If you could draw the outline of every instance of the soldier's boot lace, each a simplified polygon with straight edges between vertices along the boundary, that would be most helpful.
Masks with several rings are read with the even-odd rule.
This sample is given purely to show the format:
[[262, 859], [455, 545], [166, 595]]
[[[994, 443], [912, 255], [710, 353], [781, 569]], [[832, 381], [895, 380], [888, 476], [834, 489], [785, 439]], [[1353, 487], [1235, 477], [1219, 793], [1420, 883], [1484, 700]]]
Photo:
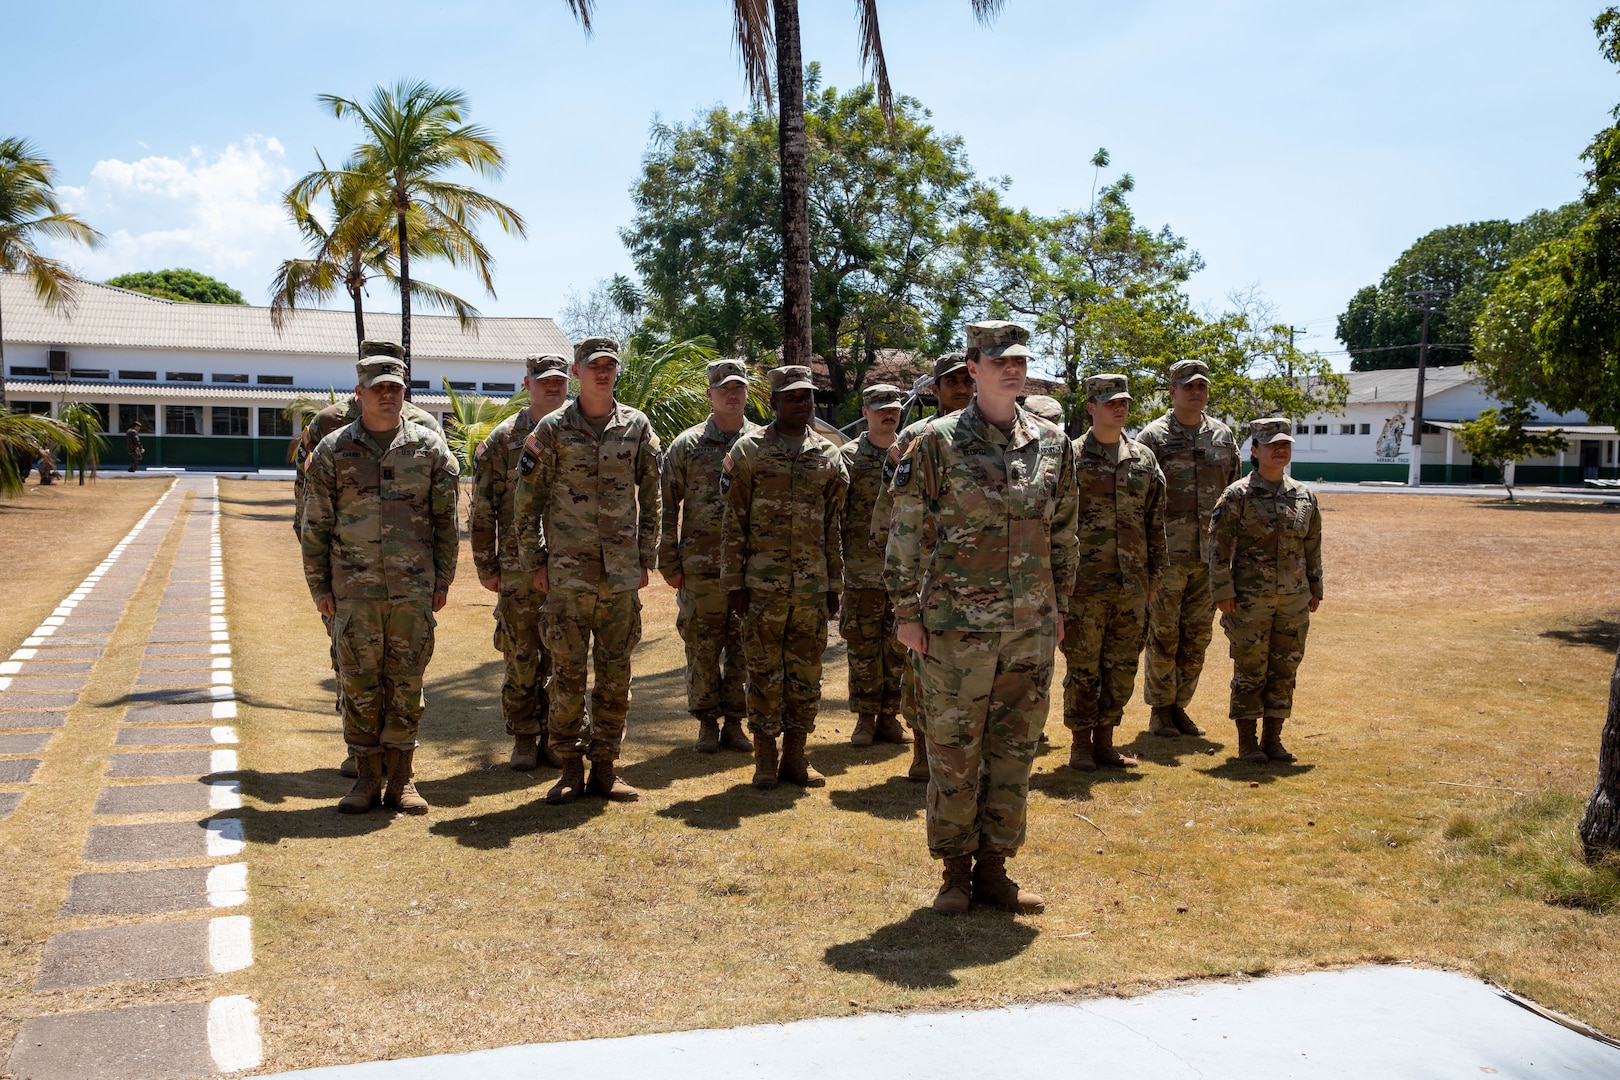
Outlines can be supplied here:
[[586, 789], [590, 794], [614, 801], [628, 802], [639, 800], [639, 792], [617, 775], [613, 760], [592, 760], [588, 777], [586, 781]]
[[539, 749], [537, 736], [533, 734], [519, 734], [514, 737], [514, 745], [509, 760], [510, 768], [515, 771], [527, 772], [536, 768], [539, 760]]
[[746, 753], [753, 753], [753, 744], [751, 738], [743, 729], [741, 718], [731, 717], [725, 717], [720, 734], [720, 744], [723, 748], [734, 751]]
[[973, 857], [969, 855], [946, 857], [943, 862], [942, 883], [932, 903], [933, 912], [945, 915], [956, 915], [965, 913], [970, 909], [973, 880]]
[[805, 753], [807, 734], [802, 731], [787, 731], [783, 733], [781, 759], [777, 774], [779, 780], [793, 783], [803, 787], [825, 787], [826, 778], [809, 763]]
[[1073, 730], [1068, 765], [1072, 769], [1084, 772], [1096, 771], [1097, 765], [1093, 757], [1093, 734], [1090, 728]]
[[1206, 732], [1197, 726], [1182, 706], [1177, 705], [1172, 707], [1172, 715], [1175, 726], [1182, 735], [1195, 736], [1203, 736]]
[[879, 714], [876, 721], [875, 740], [880, 742], [904, 745], [909, 744], [912, 740], [905, 728], [894, 714]]
[[1261, 750], [1271, 762], [1292, 763], [1297, 761], [1297, 757], [1286, 749], [1280, 741], [1280, 735], [1285, 722], [1283, 718], [1266, 717], [1263, 722], [1263, 735], [1261, 743]]
[[856, 725], [850, 737], [850, 745], [856, 747], [870, 747], [875, 743], [877, 719], [874, 714], [858, 714]]
[[357, 760], [352, 750], [340, 765], [339, 768], [340, 775], [346, 778], [355, 779], [359, 776]]
[[713, 754], [718, 752], [720, 745], [720, 735], [719, 726], [716, 720], [699, 718], [699, 732], [693, 746], [694, 751], [701, 754]]
[[1238, 735], [1238, 760], [1254, 764], [1265, 764], [1270, 760], [1268, 756], [1261, 748], [1256, 735], [1257, 721], [1253, 719], [1237, 719], [1235, 723]]
[[912, 759], [907, 774], [908, 780], [927, 782], [930, 777], [926, 746], [926, 742], [920, 732], [915, 732], [912, 747]]
[[380, 803], [383, 793], [383, 782], [381, 773], [383, 757], [380, 753], [352, 758], [356, 763], [357, 779], [349, 793], [339, 801], [337, 808], [340, 812], [352, 814], [364, 813]]
[[978, 855], [972, 878], [972, 901], [1020, 914], [1032, 914], [1044, 911], [1044, 901], [1040, 896], [1022, 888], [1007, 876], [1004, 856], [989, 854], [981, 851]]
[[414, 749], [406, 750], [387, 748], [386, 753], [386, 765], [388, 774], [387, 787], [383, 797], [384, 805], [405, 814], [416, 815], [426, 814], [430, 809], [429, 805], [416, 790], [413, 780], [413, 767]]
[[755, 788], [764, 790], [776, 787], [778, 782], [778, 750], [775, 738], [756, 732], [752, 738], [755, 761], [755, 767], [752, 783]]
[[561, 755], [561, 774], [546, 796], [546, 802], [550, 804], [564, 804], [574, 802], [580, 795], [584, 786], [584, 768], [582, 754]]
[[1133, 767], [1139, 764], [1137, 759], [1119, 753], [1113, 746], [1113, 740], [1116, 727], [1110, 724], [1100, 724], [1093, 729], [1093, 759], [1097, 767], [1119, 769]]
[[1148, 732], [1152, 735], [1168, 738], [1177, 738], [1182, 734], [1174, 719], [1173, 706], [1155, 706], [1151, 708]]

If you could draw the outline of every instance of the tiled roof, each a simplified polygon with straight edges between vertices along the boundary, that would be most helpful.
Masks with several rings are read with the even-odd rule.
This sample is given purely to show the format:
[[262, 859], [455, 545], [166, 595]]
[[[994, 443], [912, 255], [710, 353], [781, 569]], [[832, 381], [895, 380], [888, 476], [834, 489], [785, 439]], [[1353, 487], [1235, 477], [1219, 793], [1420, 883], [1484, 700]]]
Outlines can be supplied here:
[[[1414, 368], [1344, 373], [1349, 385], [1347, 404], [1366, 404], [1396, 401], [1409, 401], [1415, 398], [1417, 372]], [[1463, 365], [1426, 368], [1424, 393], [1426, 399], [1472, 381], [1477, 378]]]
[[[8, 378], [4, 382], [7, 398], [36, 399], [42, 395], [54, 398], [62, 397], [77, 400], [132, 400], [140, 399], [259, 402], [283, 404], [299, 397], [310, 397], [325, 401], [333, 388], [321, 387], [251, 386], [186, 382], [137, 382], [113, 380], [75, 380], [57, 381], [41, 378]], [[415, 390], [411, 399], [418, 406], [448, 408], [449, 396], [441, 391]], [[463, 397], [485, 397], [503, 400], [509, 395], [466, 393]], [[349, 396], [350, 388], [336, 387], [338, 399], [344, 400]]]
[[[328, 357], [355, 354], [353, 312], [304, 308], [292, 314], [279, 334], [270, 322], [270, 308], [174, 302], [91, 282], [80, 282], [77, 301], [66, 313], [49, 309], [37, 298], [31, 284], [20, 274], [0, 274], [0, 303], [6, 342], [53, 346], [102, 346], [226, 352], [276, 353]], [[479, 318], [465, 333], [454, 316], [412, 315], [412, 359], [466, 360], [517, 359], [540, 350], [571, 354], [571, 343], [550, 318]], [[366, 313], [367, 330], [378, 339], [397, 339], [399, 314], [380, 310]]]

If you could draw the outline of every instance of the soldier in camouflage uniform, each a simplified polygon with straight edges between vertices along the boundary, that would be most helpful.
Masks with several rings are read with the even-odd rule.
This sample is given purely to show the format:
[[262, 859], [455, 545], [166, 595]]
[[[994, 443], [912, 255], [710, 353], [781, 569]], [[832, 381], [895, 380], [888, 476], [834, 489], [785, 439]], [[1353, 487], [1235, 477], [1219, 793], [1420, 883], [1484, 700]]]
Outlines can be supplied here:
[[1145, 426], [1138, 439], [1152, 451], [1166, 480], [1164, 519], [1169, 561], [1150, 605], [1144, 673], [1144, 697], [1151, 710], [1149, 732], [1164, 737], [1204, 734], [1185, 711], [1195, 694], [1211, 638], [1214, 609], [1208, 578], [1208, 525], [1213, 508], [1221, 493], [1241, 476], [1237, 445], [1229, 428], [1204, 413], [1209, 391], [1208, 367], [1202, 360], [1181, 360], [1168, 368], [1172, 410]]
[[[974, 396], [975, 385], [968, 372], [965, 356], [961, 353], [950, 353], [935, 359], [931, 375], [933, 392], [937, 403], [935, 418], [947, 416], [966, 408]], [[871, 528], [874, 548], [885, 552], [893, 517], [893, 496], [889, 485], [900, 462], [901, 450], [910, 444], [932, 418], [921, 418], [901, 431], [890, 448], [883, 484], [873, 509]], [[902, 667], [901, 692], [901, 710], [913, 733], [913, 756], [907, 774], [909, 780], [926, 783], [930, 776], [915, 665], [908, 661]], [[934, 546], [932, 526], [929, 522], [922, 539], [923, 559], [930, 559]]]
[[752, 743], [741, 727], [746, 710], [746, 663], [742, 641], [742, 618], [732, 612], [722, 583], [724, 499], [719, 487], [723, 460], [740, 436], [760, 430], [744, 414], [748, 397], [747, 367], [740, 359], [719, 359], [707, 364], [711, 418], [679, 434], [665, 453], [661, 468], [662, 525], [658, 565], [668, 584], [677, 590], [677, 629], [685, 643], [687, 708], [700, 724], [694, 751], [713, 754], [721, 748], [752, 753]]
[[[1210, 532], [1210, 581], [1234, 664], [1229, 712], [1237, 727], [1240, 759], [1257, 764], [1297, 761], [1279, 740], [1285, 720], [1291, 715], [1296, 674], [1303, 655], [1310, 618], [1322, 601], [1321, 514], [1315, 494], [1287, 475], [1293, 441], [1291, 420], [1281, 416], [1251, 421], [1250, 436], [1257, 468], [1227, 488], [1213, 511]], [[1263, 736], [1256, 741], [1256, 720], [1263, 720]]]
[[[630, 699], [631, 655], [642, 635], [640, 593], [657, 561], [660, 510], [658, 469], [659, 441], [644, 413], [615, 401], [613, 391], [619, 372], [618, 345], [612, 338], [591, 337], [575, 346], [573, 374], [579, 383], [579, 397], [539, 421], [520, 456], [516, 515], [521, 565], [533, 574], [534, 589], [547, 596], [541, 615], [541, 637], [553, 663], [548, 741], [562, 761], [562, 775], [545, 798], [552, 803], [570, 803], [584, 791], [616, 801], [634, 801], [640, 794], [616, 775]], [[595, 673], [588, 730], [584, 711], [588, 664], [594, 657]], [[591, 761], [589, 780], [585, 778], [583, 758]]]
[[[754, 787], [767, 790], [783, 780], [807, 787], [825, 785], [825, 778], [809, 764], [805, 752], [807, 737], [814, 730], [820, 699], [823, 654], [827, 645], [829, 616], [838, 614], [843, 571], [841, 521], [848, 481], [838, 448], [812, 428], [813, 386], [809, 367], [785, 366], [768, 372], [775, 420], [759, 431], [741, 437], [724, 460], [719, 488], [726, 501], [723, 578], [733, 609], [745, 617], [743, 635], [748, 667], [748, 711], [755, 752]], [[777, 736], [783, 736], [779, 759]]]
[[[1028, 331], [1011, 323], [992, 321], [967, 325], [967, 364], [978, 389], [975, 400], [959, 414], [931, 421], [906, 447], [892, 482], [894, 521], [887, 545], [885, 579], [898, 618], [897, 636], [913, 653], [919, 676], [930, 770], [926, 822], [930, 854], [944, 860], [943, 882], [932, 907], [941, 914], [961, 913], [974, 901], [1025, 913], [1043, 910], [1043, 901], [1007, 878], [1005, 863], [1024, 841], [1029, 777], [1046, 717], [1054, 656], [1074, 586], [1076, 498], [1073, 449], [1066, 436], [1016, 405], [1028, 368]], [[924, 550], [925, 531], [934, 529], [935, 550]]]
[[438, 433], [403, 417], [404, 362], [391, 356], [370, 356], [357, 364], [362, 417], [319, 442], [306, 471], [306, 506], [300, 541], [306, 579], [319, 613], [330, 620], [337, 654], [345, 739], [356, 762], [357, 782], [338, 805], [343, 812], [364, 813], [378, 801], [408, 814], [428, 812], [412, 781], [417, 732], [424, 706], [423, 676], [434, 647], [435, 612], [444, 607], [459, 553], [456, 462]]
[[1123, 432], [1131, 400], [1125, 375], [1105, 374], [1087, 378], [1087, 410], [1093, 426], [1074, 443], [1079, 504], [1077, 533], [1078, 567], [1063, 650], [1068, 667], [1064, 681], [1064, 722], [1073, 734], [1069, 767], [1092, 772], [1098, 767], [1121, 768], [1137, 764], [1113, 748], [1114, 735], [1132, 691], [1147, 624], [1147, 608], [1167, 560], [1162, 516], [1164, 479], [1149, 449]]
[[569, 360], [553, 353], [527, 356], [524, 384], [530, 405], [501, 421], [476, 448], [470, 520], [471, 545], [480, 585], [496, 594], [494, 646], [505, 658], [500, 705], [506, 733], [515, 739], [509, 763], [512, 770], [525, 772], [536, 768], [542, 756], [555, 768], [562, 764], [552, 750], [539, 744], [548, 719], [547, 679], [552, 665], [540, 637], [540, 610], [546, 598], [532, 589], [532, 575], [521, 570], [515, 519], [515, 500], [520, 477], [518, 466], [527, 436], [539, 420], [564, 405], [569, 385]]
[[901, 671], [909, 665], [905, 649], [894, 636], [894, 612], [883, 583], [884, 551], [875, 545], [871, 527], [874, 507], [884, 483], [885, 464], [895, 441], [904, 393], [894, 385], [879, 384], [864, 388], [862, 410], [867, 430], [839, 449], [849, 483], [842, 519], [844, 586], [839, 627], [847, 648], [850, 708], [858, 717], [850, 742], [857, 747], [871, 746], [875, 741], [904, 744], [912, 741], [897, 718], [901, 703]]
[[1046, 421], [1060, 428], [1064, 427], [1065, 419], [1061, 403], [1054, 398], [1044, 395], [1030, 395], [1023, 401], [1023, 407], [1038, 418]]

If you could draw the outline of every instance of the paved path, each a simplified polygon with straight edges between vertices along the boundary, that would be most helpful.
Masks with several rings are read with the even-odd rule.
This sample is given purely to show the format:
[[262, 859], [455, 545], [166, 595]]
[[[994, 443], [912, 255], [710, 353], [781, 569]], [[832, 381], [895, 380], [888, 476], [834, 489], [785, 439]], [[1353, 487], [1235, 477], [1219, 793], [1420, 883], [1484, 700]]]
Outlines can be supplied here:
[[[210, 476], [184, 476], [0, 668], [0, 755], [0, 805], [0, 815], [12, 814], [46, 776], [37, 776], [40, 754], [63, 725], [91, 722], [76, 709], [103, 704], [82, 700], [111, 639], [148, 575], [167, 575], [151, 625], [121, 629], [146, 638], [134, 683], [121, 687], [123, 712], [101, 789], [93, 794], [93, 823], [84, 839], [83, 869], [66, 882], [58, 931], [46, 940], [34, 988], [38, 993], [224, 974], [253, 963], [247, 866], [233, 859], [244, 847], [241, 820], [217, 814], [240, 806], [234, 727], [236, 709], [220, 547], [217, 485]], [[226, 995], [203, 1001], [35, 1016], [23, 1022], [7, 1066], [7, 1075], [43, 1080], [206, 1076], [257, 1067], [262, 1057], [254, 1004], [245, 997]], [[178, 546], [172, 563], [158, 566], [160, 549], [178, 529]]]
[[[1506, 498], [1506, 489], [1499, 485], [1451, 485], [1429, 484], [1417, 487], [1394, 483], [1341, 483], [1305, 481], [1311, 489], [1320, 492], [1355, 494], [1385, 494], [1502, 499]], [[1515, 487], [1512, 494], [1516, 500], [1535, 502], [1572, 502], [1620, 505], [1620, 491], [1611, 489], [1555, 488], [1533, 488]]]

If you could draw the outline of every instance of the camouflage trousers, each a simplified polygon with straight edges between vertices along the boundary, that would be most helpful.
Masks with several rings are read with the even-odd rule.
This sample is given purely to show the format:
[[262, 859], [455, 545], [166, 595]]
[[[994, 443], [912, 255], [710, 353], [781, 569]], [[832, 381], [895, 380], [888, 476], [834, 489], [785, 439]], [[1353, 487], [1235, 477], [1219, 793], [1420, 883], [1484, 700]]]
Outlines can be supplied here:
[[1144, 699], [1149, 706], [1188, 706], [1195, 695], [1213, 632], [1214, 607], [1207, 563], [1192, 562], [1166, 567], [1148, 610], [1148, 632], [1144, 663]]
[[849, 708], [856, 714], [895, 715], [900, 714], [902, 701], [902, 671], [909, 666], [906, 649], [895, 636], [896, 616], [885, 589], [846, 589], [841, 603], [839, 628], [846, 645], [849, 679]]
[[783, 731], [814, 732], [821, 694], [822, 660], [828, 641], [828, 613], [825, 593], [779, 596], [753, 595], [743, 626], [743, 637], [748, 670], [747, 698], [749, 730], [775, 739]]
[[503, 575], [502, 586], [495, 608], [494, 647], [504, 655], [504, 668], [501, 692], [501, 710], [507, 735], [539, 735], [547, 726], [549, 704], [546, 683], [551, 671], [550, 656], [541, 642], [540, 619], [546, 596], [534, 592], [528, 575], [518, 572]]
[[436, 620], [428, 601], [340, 601], [336, 602], [332, 638], [337, 659], [338, 682], [342, 697], [344, 739], [358, 756], [381, 754], [384, 748], [413, 749], [424, 709], [423, 676], [434, 649]]
[[746, 663], [742, 641], [743, 618], [730, 612], [727, 591], [716, 586], [707, 588], [677, 590], [677, 630], [685, 644], [687, 710], [698, 720], [718, 720], [723, 717], [740, 718], [746, 714]]
[[929, 632], [927, 656], [911, 656], [921, 690], [930, 778], [926, 800], [927, 843], [932, 856], [939, 859], [982, 852], [1010, 857], [1021, 848], [1025, 835], [1029, 778], [1046, 719], [1056, 643], [1053, 625], [1007, 633]]
[[1239, 596], [1234, 612], [1221, 615], [1221, 625], [1228, 638], [1234, 667], [1231, 688], [1229, 715], [1231, 719], [1256, 719], [1268, 717], [1286, 719], [1291, 716], [1297, 669], [1302, 660], [1309, 624], [1309, 592], [1302, 592], [1295, 595], [1249, 600]]
[[[549, 746], [561, 755], [584, 754], [592, 760], [616, 761], [622, 744], [629, 705], [632, 654], [642, 635], [641, 604], [638, 591], [613, 591], [610, 585], [602, 582], [592, 589], [553, 589], [547, 596], [540, 618], [541, 641], [551, 656], [553, 671], [550, 687]], [[585, 694], [589, 667], [593, 663], [595, 675], [588, 726], [585, 711]]]
[[1147, 624], [1146, 597], [1136, 591], [1117, 587], [1101, 591], [1074, 595], [1062, 645], [1067, 667], [1064, 683], [1064, 725], [1072, 731], [1120, 724], [1125, 706], [1132, 694]]

